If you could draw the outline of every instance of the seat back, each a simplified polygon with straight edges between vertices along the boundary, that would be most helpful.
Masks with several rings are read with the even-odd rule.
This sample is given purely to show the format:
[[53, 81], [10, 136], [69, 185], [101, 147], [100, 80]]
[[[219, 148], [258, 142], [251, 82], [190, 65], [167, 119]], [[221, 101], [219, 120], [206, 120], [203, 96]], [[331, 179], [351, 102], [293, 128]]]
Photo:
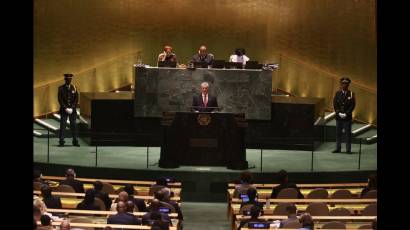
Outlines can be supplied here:
[[298, 197], [298, 193], [296, 189], [294, 188], [287, 188], [283, 189], [278, 193], [277, 198], [278, 199], [297, 199]]
[[273, 211], [273, 215], [275, 215], [282, 216], [280, 215], [286, 216], [288, 214], [286, 208], [286, 207], [294, 205], [290, 203], [278, 203]]
[[247, 204], [243, 206], [242, 206], [239, 211], [239, 214], [244, 215], [244, 212], [249, 212], [254, 205], [252, 204]]
[[297, 229], [302, 228], [302, 224], [298, 221], [291, 221], [284, 223], [283, 228], [293, 229]]
[[363, 199], [377, 199], [377, 190], [372, 190], [368, 191], [365, 195], [362, 196]]
[[341, 207], [340, 208], [336, 208], [330, 211], [329, 214], [331, 216], [350, 216], [351, 214], [351, 213], [348, 209]]
[[106, 182], [102, 182], [103, 186], [102, 191], [107, 193], [110, 194], [116, 194], [116, 190], [114, 188], [112, 184]]
[[[75, 193], [75, 191], [73, 187], [69, 185], [60, 185], [62, 184], [58, 185], [60, 186], [54, 187], [51, 189], [55, 192], [60, 192]], [[60, 197], [68, 198], [72, 198], [72, 196], [67, 196], [61, 195]]]
[[327, 190], [323, 188], [317, 188], [313, 190], [307, 195], [306, 199], [307, 198], [308, 199], [327, 199], [329, 195]]
[[372, 203], [365, 207], [363, 211], [362, 210], [362, 215], [365, 216], [377, 216], [377, 203]]
[[315, 203], [310, 203], [306, 209], [306, 212], [310, 213], [310, 215], [315, 216], [329, 216], [329, 209], [326, 203], [319, 202]]
[[340, 190], [336, 190], [331, 196], [331, 199], [353, 199], [354, 197], [350, 190], [346, 189], [338, 189]]
[[105, 211], [106, 209], [105, 204], [100, 198], [96, 197], [94, 199], [94, 204], [98, 206], [99, 206], [100, 210]]
[[[90, 218], [84, 217], [73, 217], [75, 218], [70, 218], [70, 222], [73, 223], [93, 223], [93, 222]], [[90, 227], [81, 227], [81, 229], [86, 230], [94, 230], [94, 228]]]
[[346, 227], [345, 223], [338, 221], [334, 221], [326, 223], [322, 226], [322, 229], [346, 229]]
[[357, 228], [360, 229], [371, 229], [369, 230], [373, 229], [372, 225], [370, 224], [364, 224], [366, 225], [362, 225]]

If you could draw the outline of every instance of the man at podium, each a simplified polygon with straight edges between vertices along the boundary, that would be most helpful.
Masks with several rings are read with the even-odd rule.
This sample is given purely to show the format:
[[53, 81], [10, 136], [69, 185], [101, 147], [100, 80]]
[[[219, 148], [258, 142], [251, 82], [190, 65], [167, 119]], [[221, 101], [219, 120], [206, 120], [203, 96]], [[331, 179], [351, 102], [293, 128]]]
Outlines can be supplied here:
[[193, 110], [197, 112], [212, 112], [218, 109], [217, 97], [212, 96], [208, 93], [209, 89], [209, 84], [206, 82], [202, 82], [201, 85], [201, 93], [200, 95], [196, 95], [193, 97], [193, 101], [192, 106]]

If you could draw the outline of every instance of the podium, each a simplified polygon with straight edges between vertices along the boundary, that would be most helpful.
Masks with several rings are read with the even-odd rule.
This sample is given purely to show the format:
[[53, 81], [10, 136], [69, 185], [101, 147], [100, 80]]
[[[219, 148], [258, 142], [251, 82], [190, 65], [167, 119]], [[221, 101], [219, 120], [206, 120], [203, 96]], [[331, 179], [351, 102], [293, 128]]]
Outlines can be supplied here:
[[161, 124], [163, 128], [163, 136], [159, 163], [159, 167], [164, 168], [176, 168], [181, 165], [198, 166], [225, 166], [229, 169], [242, 170], [248, 168], [248, 163], [246, 160], [246, 155], [244, 139], [245, 131], [247, 124], [244, 113], [218, 113], [196, 112], [164, 112], [162, 117]]

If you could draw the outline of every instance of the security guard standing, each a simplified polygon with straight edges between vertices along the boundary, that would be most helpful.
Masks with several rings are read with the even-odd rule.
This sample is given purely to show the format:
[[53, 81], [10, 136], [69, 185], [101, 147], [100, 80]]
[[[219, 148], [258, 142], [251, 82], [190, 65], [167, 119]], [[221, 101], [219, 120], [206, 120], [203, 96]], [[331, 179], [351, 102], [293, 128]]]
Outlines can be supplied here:
[[78, 102], [78, 93], [77, 89], [71, 82], [73, 74], [64, 74], [65, 84], [58, 87], [58, 99], [60, 106], [60, 114], [61, 118], [60, 120], [59, 143], [59, 147], [63, 147], [65, 142], [64, 139], [64, 133], [66, 126], [67, 121], [67, 117], [69, 117], [70, 124], [70, 128], [72, 135], [72, 141], [73, 145], [78, 147], [80, 146], [77, 139], [77, 128], [76, 121], [77, 113], [76, 109]]
[[342, 132], [344, 131], [346, 138], [346, 153], [351, 154], [351, 135], [352, 117], [352, 113], [355, 107], [355, 96], [353, 92], [347, 89], [351, 81], [348, 77], [344, 77], [340, 79], [340, 83], [341, 89], [337, 91], [334, 97], [333, 102], [334, 109], [336, 113], [336, 148], [332, 153], [341, 153]]

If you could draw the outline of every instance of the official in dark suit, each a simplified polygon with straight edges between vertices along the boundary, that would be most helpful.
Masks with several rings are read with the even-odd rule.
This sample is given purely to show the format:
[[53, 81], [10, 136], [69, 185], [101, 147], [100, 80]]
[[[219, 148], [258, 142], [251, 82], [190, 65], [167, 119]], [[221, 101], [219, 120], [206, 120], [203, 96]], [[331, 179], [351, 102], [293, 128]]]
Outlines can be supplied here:
[[212, 63], [214, 59], [214, 55], [207, 52], [207, 50], [206, 46], [202, 45], [199, 49], [197, 54], [194, 54], [192, 58], [191, 62], [205, 62], [209, 65], [212, 65]]
[[351, 81], [349, 78], [341, 78], [340, 81], [341, 89], [338, 91], [336, 93], [333, 100], [333, 104], [336, 115], [336, 148], [332, 153], [340, 153], [341, 151], [342, 134], [343, 129], [346, 137], [346, 153], [351, 153], [351, 135], [352, 117], [352, 113], [355, 107], [355, 96], [353, 92], [348, 89], [349, 85]]
[[117, 205], [117, 214], [113, 215], [110, 216], [107, 220], [107, 224], [114, 224], [133, 225], [139, 225], [142, 223], [141, 222], [136, 216], [127, 214], [126, 211], [126, 205], [124, 202], [120, 201]]
[[279, 182], [280, 184], [272, 189], [271, 197], [272, 199], [276, 199], [279, 193], [282, 189], [289, 188], [294, 188], [297, 190], [298, 194], [298, 199], [303, 199], [304, 197], [295, 183], [292, 183], [288, 181], [288, 176], [287, 171], [283, 170], [281, 170], [278, 172], [278, 176]]
[[124, 186], [124, 190], [128, 195], [128, 200], [132, 200], [137, 208], [139, 212], [146, 212], [147, 210], [146, 205], [143, 199], [135, 198], [134, 197], [134, 186], [130, 184], [128, 184]]
[[64, 140], [64, 133], [66, 126], [67, 121], [67, 117], [69, 117], [70, 124], [70, 128], [72, 135], [72, 142], [74, 146], [80, 146], [77, 139], [77, 128], [76, 121], [77, 113], [76, 109], [78, 102], [78, 93], [77, 89], [71, 82], [73, 74], [64, 74], [65, 84], [60, 86], [58, 89], [58, 101], [60, 106], [60, 110], [59, 112], [61, 117], [60, 121], [59, 140], [59, 145], [60, 147], [64, 146], [65, 141]]
[[72, 169], [67, 169], [66, 172], [66, 179], [60, 182], [60, 184], [69, 185], [74, 189], [76, 193], [84, 193], [84, 187], [82, 182], [78, 180], [75, 179], [76, 175], [75, 171]]
[[201, 82], [201, 94], [198, 95], [193, 97], [193, 101], [192, 106], [194, 111], [199, 112], [212, 112], [218, 109], [214, 107], [218, 107], [217, 98], [213, 96], [212, 96], [208, 93], [209, 89], [209, 85], [207, 82], [203, 82], [202, 84]]

